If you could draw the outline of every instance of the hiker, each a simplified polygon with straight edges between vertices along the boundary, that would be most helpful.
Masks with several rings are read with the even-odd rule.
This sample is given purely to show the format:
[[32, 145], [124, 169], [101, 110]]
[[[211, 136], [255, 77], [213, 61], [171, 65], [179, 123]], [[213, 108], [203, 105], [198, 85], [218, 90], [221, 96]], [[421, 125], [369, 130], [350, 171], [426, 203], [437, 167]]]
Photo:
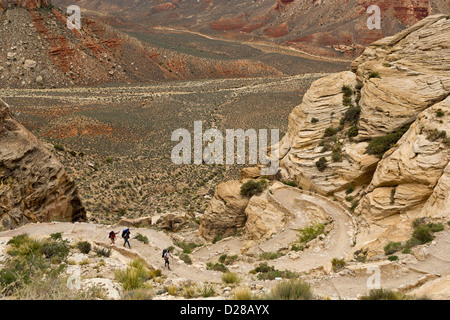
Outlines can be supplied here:
[[115, 244], [115, 240], [116, 236], [119, 232], [111, 231], [109, 234], [109, 239], [111, 239], [111, 244], [115, 245], [113, 244]]
[[129, 247], [131, 250], [130, 241], [129, 243], [130, 235], [130, 229], [125, 229], [127, 230], [124, 230], [122, 234], [122, 238], [124, 239], [124, 244], [123, 246], [125, 247], [127, 243]]
[[165, 261], [165, 263], [164, 267], [168, 266], [168, 270], [172, 270], [170, 268], [170, 263], [169, 258], [170, 258], [174, 259], [173, 258], [172, 254], [171, 254], [169, 249], [165, 249], [163, 253], [163, 257]]

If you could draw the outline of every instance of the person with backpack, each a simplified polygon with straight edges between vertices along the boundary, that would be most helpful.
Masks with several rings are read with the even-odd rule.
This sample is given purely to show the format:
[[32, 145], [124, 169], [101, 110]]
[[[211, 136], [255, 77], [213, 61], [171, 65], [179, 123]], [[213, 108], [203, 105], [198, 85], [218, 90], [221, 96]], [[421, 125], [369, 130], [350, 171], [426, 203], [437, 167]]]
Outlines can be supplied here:
[[109, 234], [109, 239], [111, 239], [111, 244], [115, 245], [115, 240], [116, 236], [118, 233], [118, 232], [116, 233], [115, 231], [111, 231]]
[[129, 241], [130, 237], [130, 229], [127, 229], [122, 232], [122, 237], [124, 240], [124, 244], [123, 246], [125, 247], [127, 243], [128, 245], [131, 250], [131, 246]]
[[163, 252], [163, 257], [165, 261], [165, 263], [164, 267], [168, 266], [168, 270], [172, 270], [170, 268], [170, 263], [169, 258], [170, 258], [174, 259], [173, 258], [172, 254], [170, 253], [170, 249], [164, 249]]

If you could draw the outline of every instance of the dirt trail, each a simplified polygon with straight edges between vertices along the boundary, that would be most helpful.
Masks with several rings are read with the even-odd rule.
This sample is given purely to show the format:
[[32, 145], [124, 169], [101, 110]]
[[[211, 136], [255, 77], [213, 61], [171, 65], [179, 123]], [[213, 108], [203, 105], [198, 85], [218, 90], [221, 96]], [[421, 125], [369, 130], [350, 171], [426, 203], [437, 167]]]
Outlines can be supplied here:
[[28, 224], [15, 230], [2, 232], [0, 234], [0, 239], [7, 238], [26, 233], [32, 237], [44, 237], [54, 233], [61, 232], [64, 238], [78, 240], [85, 240], [93, 242], [97, 245], [113, 249], [131, 260], [137, 257], [144, 259], [148, 265], [156, 269], [163, 269], [165, 275], [170, 279], [175, 279], [184, 278], [199, 282], [214, 281], [220, 282], [220, 273], [206, 270], [202, 270], [197, 266], [184, 264], [176, 255], [171, 262], [172, 271], [164, 270], [164, 263], [161, 254], [163, 249], [174, 245], [172, 239], [163, 233], [151, 229], [137, 228], [132, 228], [132, 238], [139, 233], [148, 237], [149, 243], [145, 244], [133, 239], [130, 241], [133, 248], [129, 249], [123, 247], [123, 240], [119, 237], [116, 241], [116, 245], [111, 247], [108, 237], [110, 231], [121, 231], [122, 227], [115, 227], [85, 223], [63, 223], [53, 222], [51, 223]]

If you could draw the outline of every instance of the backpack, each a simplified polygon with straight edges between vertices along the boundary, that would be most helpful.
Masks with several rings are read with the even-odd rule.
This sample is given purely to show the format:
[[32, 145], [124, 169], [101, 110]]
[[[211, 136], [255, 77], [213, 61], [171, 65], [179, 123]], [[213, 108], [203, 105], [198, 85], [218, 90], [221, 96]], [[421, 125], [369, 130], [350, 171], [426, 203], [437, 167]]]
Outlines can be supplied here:
[[166, 253], [167, 253], [168, 249], [164, 249], [162, 254], [162, 258], [164, 258]]
[[122, 238], [125, 238], [125, 234], [126, 235], [128, 230], [124, 230], [122, 233]]

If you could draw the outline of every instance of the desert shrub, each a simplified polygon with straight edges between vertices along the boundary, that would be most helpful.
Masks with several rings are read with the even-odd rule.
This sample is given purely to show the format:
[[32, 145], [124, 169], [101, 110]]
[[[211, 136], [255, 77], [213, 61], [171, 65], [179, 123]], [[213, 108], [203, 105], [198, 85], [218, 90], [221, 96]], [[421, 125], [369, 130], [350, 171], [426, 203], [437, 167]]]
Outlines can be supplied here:
[[355, 89], [359, 91], [360, 90], [363, 88], [363, 83], [359, 82], [358, 82], [355, 87]]
[[111, 249], [102, 248], [98, 247], [94, 247], [94, 252], [98, 255], [96, 256], [103, 257], [110, 257], [111, 253]]
[[87, 254], [91, 251], [92, 248], [91, 243], [90, 243], [86, 241], [79, 241], [76, 246], [82, 253]]
[[384, 247], [384, 251], [386, 255], [390, 255], [401, 250], [402, 248], [402, 244], [399, 242], [390, 242]]
[[222, 280], [224, 283], [231, 284], [236, 284], [240, 282], [241, 280], [237, 274], [235, 273], [229, 272], [227, 272], [222, 275]]
[[439, 117], [443, 117], [445, 114], [442, 109], [439, 108], [436, 112], [436, 116]]
[[61, 152], [65, 151], [65, 148], [63, 146], [56, 144], [55, 143], [54, 148], [55, 150]]
[[342, 125], [346, 123], [353, 123], [353, 124], [357, 123], [361, 114], [361, 108], [357, 106], [351, 106], [345, 112], [343, 118], [342, 116], [341, 123]]
[[194, 298], [196, 295], [196, 288], [193, 286], [185, 286], [183, 290], [183, 296], [184, 298], [189, 299]]
[[259, 257], [260, 260], [273, 260], [277, 259], [282, 256], [283, 256], [283, 254], [279, 252], [263, 252], [265, 253], [261, 253]]
[[135, 259], [137, 260], [133, 260], [125, 270], [117, 270], [115, 273], [115, 279], [120, 283], [121, 283], [124, 290], [133, 290], [138, 289], [145, 288], [145, 282], [150, 279], [151, 275], [150, 276], [150, 271], [146, 268], [145, 263], [139, 259]]
[[412, 298], [410, 297], [409, 297], [399, 292], [395, 292], [391, 290], [385, 289], [374, 289], [370, 290], [369, 295], [360, 297], [360, 300], [408, 300]]
[[149, 242], [149, 240], [147, 236], [143, 235], [140, 233], [138, 233], [136, 237], [137, 240], [145, 244], [148, 244]]
[[352, 203], [351, 208], [350, 206], [350, 211], [353, 212], [354, 212], [354, 211], [357, 207], [359, 205], [359, 201], [358, 200], [354, 200]]
[[338, 128], [330, 127], [329, 127], [325, 130], [324, 137], [330, 137], [336, 135], [339, 130]]
[[353, 89], [349, 86], [345, 85], [342, 87], [342, 91], [344, 95], [345, 96], [347, 96], [348, 97], [353, 95]]
[[296, 182], [293, 181], [289, 181], [283, 180], [282, 183], [288, 186], [294, 187], [298, 187], [297, 186]]
[[280, 283], [274, 288], [272, 290], [270, 296], [270, 300], [311, 300], [314, 296], [309, 284], [301, 280], [296, 280], [294, 281], [284, 281]]
[[388, 258], [389, 261], [397, 261], [399, 259], [398, 256], [394, 255], [390, 256]]
[[189, 255], [185, 253], [181, 253], [179, 257], [181, 257], [179, 258], [187, 264], [190, 265], [192, 264], [192, 261]]
[[315, 164], [316, 164], [316, 166], [320, 172], [322, 172], [326, 169], [328, 165], [327, 166], [327, 161], [325, 157], [321, 157]]
[[62, 240], [62, 233], [54, 233], [50, 235], [50, 238], [53, 240]]
[[354, 199], [354, 197], [352, 196], [346, 196], [345, 199], [347, 202], [352, 202]]
[[379, 72], [374, 71], [370, 73], [368, 78], [370, 79], [373, 78], [380, 78]]
[[342, 154], [340, 148], [335, 148], [332, 153], [332, 161], [335, 162], [341, 162], [342, 160]]
[[191, 254], [194, 249], [203, 245], [199, 244], [201, 245], [194, 243], [188, 243], [180, 241], [178, 241], [174, 243], [174, 244], [179, 247], [183, 250], [183, 253], [190, 254]]
[[214, 264], [210, 262], [209, 262], [205, 265], [207, 266], [207, 270], [218, 271], [225, 273], [229, 271], [227, 267], [221, 263], [216, 263]]
[[311, 123], [317, 123], [319, 120], [316, 118], [312, 118], [311, 121]]
[[42, 254], [48, 259], [52, 259], [52, 261], [56, 263], [60, 263], [64, 261], [67, 257], [70, 251], [70, 248], [67, 241], [61, 240], [54, 241], [52, 240], [48, 240], [43, 243], [41, 250]]
[[203, 286], [198, 289], [199, 294], [204, 298], [207, 298], [215, 295], [215, 291], [212, 285], [208, 283], [204, 283]]
[[331, 262], [332, 263], [332, 267], [334, 272], [337, 272], [341, 269], [345, 267], [346, 263], [343, 259], [341, 259], [333, 258]]
[[294, 243], [294, 244], [291, 245], [291, 250], [294, 251], [299, 252], [297, 251], [302, 251], [304, 250], [304, 246], [299, 244]]
[[344, 96], [343, 99], [343, 105], [346, 106], [352, 106], [352, 103], [353, 101], [351, 97]]
[[383, 136], [374, 138], [370, 141], [365, 153], [375, 155], [381, 159], [385, 152], [392, 148], [400, 139], [406, 132], [409, 128], [409, 126], [406, 126], [396, 131]]
[[444, 139], [448, 136], [447, 135], [445, 130], [439, 131], [438, 129], [434, 129], [433, 131], [428, 134], [427, 138], [428, 140], [433, 142], [438, 140], [439, 139]]
[[353, 126], [348, 130], [347, 134], [349, 138], [355, 137], [358, 136], [359, 132], [359, 130], [357, 126]]
[[323, 234], [326, 226], [326, 223], [319, 223], [315, 224], [300, 230], [299, 231], [297, 236], [300, 243], [306, 243], [316, 238], [321, 234]]
[[433, 236], [431, 232], [431, 228], [427, 225], [420, 225], [413, 231], [412, 238], [413, 238], [418, 240], [420, 244], [424, 244], [432, 241], [433, 240]]
[[214, 244], [222, 240], [223, 238], [224, 240], [224, 236], [222, 235], [219, 235], [215, 236], [212, 242], [212, 244]]
[[267, 186], [267, 181], [265, 180], [257, 180], [259, 181], [253, 180], [249, 180], [242, 185], [240, 191], [241, 195], [248, 197], [251, 197], [255, 195], [262, 193]]
[[159, 269], [154, 269], [156, 270], [150, 270], [149, 274], [151, 278], [155, 279], [156, 278], [161, 277], [162, 273], [163, 272]]
[[249, 273], [257, 274], [257, 278], [260, 280], [273, 280], [276, 278], [291, 279], [298, 278], [299, 274], [298, 273], [287, 270], [276, 270], [273, 266], [269, 266], [265, 261], [264, 263], [260, 263], [258, 267], [257, 267]]
[[346, 191], [345, 189], [345, 193], [348, 194], [353, 193], [351, 192], [355, 191], [355, 186], [351, 184], [349, 185], [348, 186]]
[[230, 265], [234, 263], [238, 258], [238, 256], [236, 255], [228, 256], [226, 253], [219, 258], [219, 262], [226, 265]]

